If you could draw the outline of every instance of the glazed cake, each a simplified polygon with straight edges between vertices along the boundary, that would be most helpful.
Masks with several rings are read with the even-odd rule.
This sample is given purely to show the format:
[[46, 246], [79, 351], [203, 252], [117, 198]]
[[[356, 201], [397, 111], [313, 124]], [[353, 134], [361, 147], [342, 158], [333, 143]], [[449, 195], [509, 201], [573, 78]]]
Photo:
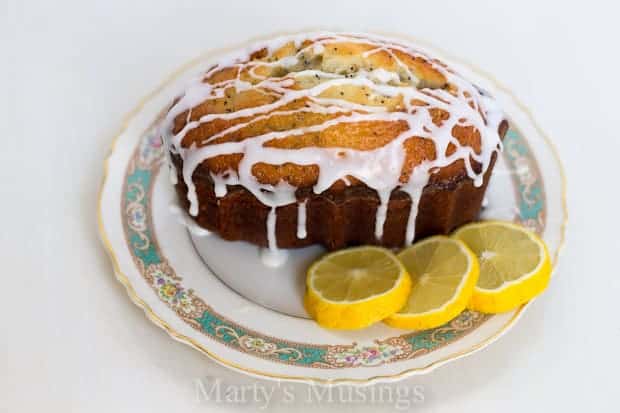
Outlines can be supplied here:
[[228, 240], [244, 240], [273, 250], [321, 244], [332, 250], [355, 244], [376, 244], [395, 247], [411, 244], [414, 239], [449, 231], [477, 218], [503, 135], [509, 126], [495, 101], [486, 93], [460, 76], [439, 60], [404, 45], [389, 40], [360, 35], [317, 33], [285, 37], [265, 42], [226, 57], [193, 82], [173, 103], [162, 123], [162, 137], [168, 148], [172, 179], [182, 205], [200, 227], [213, 231]]

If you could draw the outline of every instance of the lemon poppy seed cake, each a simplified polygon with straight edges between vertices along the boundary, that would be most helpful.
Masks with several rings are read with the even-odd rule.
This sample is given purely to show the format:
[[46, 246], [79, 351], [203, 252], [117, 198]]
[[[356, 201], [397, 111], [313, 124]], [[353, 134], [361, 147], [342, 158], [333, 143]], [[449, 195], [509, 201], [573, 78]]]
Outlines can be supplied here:
[[494, 99], [438, 60], [409, 46], [389, 40], [362, 35], [327, 33], [312, 33], [274, 39], [227, 56], [198, 78], [175, 100], [162, 122], [162, 137], [169, 153], [172, 178], [181, 203], [198, 225], [228, 240], [244, 240], [274, 250], [320, 244], [332, 250], [351, 245], [374, 244], [395, 247], [410, 244], [414, 239], [446, 232], [477, 218], [500, 145], [508, 124]]

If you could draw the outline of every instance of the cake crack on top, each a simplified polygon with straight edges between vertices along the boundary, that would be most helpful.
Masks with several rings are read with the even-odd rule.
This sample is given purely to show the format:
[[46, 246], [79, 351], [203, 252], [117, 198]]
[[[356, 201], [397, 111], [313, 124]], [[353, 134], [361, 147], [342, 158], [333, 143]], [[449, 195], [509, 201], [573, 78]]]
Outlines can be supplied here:
[[507, 123], [495, 100], [438, 60], [395, 41], [353, 34], [312, 33], [278, 38], [225, 57], [195, 81], [175, 101], [161, 124], [162, 137], [167, 147], [179, 197], [198, 224], [228, 239], [243, 239], [273, 249], [321, 243], [332, 249], [361, 242], [388, 245], [410, 244], [416, 237], [449, 230], [476, 217]]

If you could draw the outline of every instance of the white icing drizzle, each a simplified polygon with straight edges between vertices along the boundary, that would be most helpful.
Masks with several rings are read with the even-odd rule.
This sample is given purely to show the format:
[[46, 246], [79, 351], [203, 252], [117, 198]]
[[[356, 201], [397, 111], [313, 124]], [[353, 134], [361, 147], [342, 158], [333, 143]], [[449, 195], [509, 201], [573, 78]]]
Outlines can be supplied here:
[[263, 264], [269, 267], [279, 267], [285, 263], [288, 258], [288, 253], [285, 251], [277, 248], [276, 229], [276, 222], [277, 218], [276, 213], [276, 207], [272, 206], [267, 218], [266, 226], [267, 224], [268, 248], [261, 248], [260, 255]]
[[176, 220], [182, 225], [186, 227], [193, 235], [200, 236], [206, 236], [211, 235], [211, 231], [203, 228], [196, 223], [192, 218], [187, 215], [187, 212], [175, 204], [170, 204], [169, 209], [170, 213], [175, 216]]
[[288, 253], [284, 250], [280, 249], [272, 250], [269, 248], [260, 248], [259, 252], [261, 260], [264, 265], [268, 267], [276, 268], [281, 266], [287, 261], [288, 257]]
[[412, 244], [415, 236], [416, 220], [418, 212], [419, 203], [424, 188], [428, 182], [430, 175], [429, 170], [432, 164], [431, 162], [425, 162], [416, 168], [415, 168], [409, 181], [406, 185], [400, 187], [400, 189], [408, 194], [411, 199], [411, 206], [406, 229], [405, 244], [408, 245]]
[[162, 142], [164, 146], [164, 151], [166, 162], [168, 166], [169, 180], [172, 185], [176, 185], [178, 182], [177, 170], [172, 160], [170, 152], [169, 146], [166, 140], [162, 138]]
[[383, 230], [385, 221], [387, 217], [387, 213], [388, 205], [391, 194], [392, 188], [385, 188], [377, 190], [379, 197], [380, 203], [377, 209], [375, 221], [375, 236], [379, 241], [383, 235]]
[[[177, 170], [175, 166], [171, 160], [168, 160], [169, 170], [169, 178], [170, 182], [172, 185], [176, 185], [178, 183], [178, 179]], [[170, 155], [168, 151], [165, 151], [168, 153], [168, 158]]]
[[268, 215], [266, 224], [267, 226], [268, 246], [271, 251], [277, 251], [276, 226], [276, 207], [272, 206]]
[[368, 77], [373, 80], [377, 81], [377, 82], [386, 84], [390, 82], [399, 82], [400, 78], [398, 74], [393, 72], [388, 71], [382, 68], [379, 68], [369, 73]]
[[[204, 160], [220, 155], [236, 153], [244, 154], [236, 170], [212, 176], [217, 198], [226, 195], [226, 185], [242, 185], [270, 209], [266, 224], [268, 246], [261, 253], [271, 265], [283, 262], [283, 253], [278, 250], [276, 237], [277, 207], [296, 203], [295, 187], [284, 181], [274, 185], [260, 183], [252, 173], [252, 167], [259, 162], [274, 165], [291, 163], [303, 166], [316, 164], [319, 168], [318, 180], [312, 191], [318, 195], [340, 180], [349, 185], [348, 176], [354, 177], [377, 192], [380, 202], [376, 215], [375, 232], [377, 239], [381, 239], [391, 194], [396, 188], [406, 192], [411, 197], [411, 208], [406, 231], [406, 243], [413, 243], [419, 200], [432, 172], [462, 159], [469, 177], [479, 186], [495, 152], [502, 148], [498, 128], [504, 116], [495, 101], [486, 93], [422, 53], [392, 41], [353, 34], [311, 33], [279, 38], [259, 44], [221, 59], [218, 65], [192, 82], [166, 116], [162, 125], [162, 134], [169, 150], [183, 158], [183, 179], [188, 188], [189, 214], [196, 217], [199, 208], [196, 191], [192, 178], [193, 172]], [[327, 147], [304, 147], [291, 150], [264, 146], [265, 142], [324, 130], [340, 123], [363, 121], [405, 121], [409, 128], [382, 147], [373, 150]], [[349, 76], [316, 69], [293, 72], [278, 78], [261, 76], [254, 71], [258, 66], [293, 68], [299, 65], [304, 53], [323, 54], [325, 45], [336, 42], [363, 43], [375, 47], [361, 55], [365, 58], [380, 51], [386, 52], [398, 63], [399, 73], [379, 68], [372, 71], [360, 70]], [[275, 102], [225, 113], [211, 113], [190, 121], [190, 114], [181, 132], [173, 133], [174, 118], [209, 99], [222, 98], [227, 87], [234, 87], [238, 93], [251, 88], [278, 98]], [[267, 133], [242, 140], [215, 144], [211, 142], [255, 122], [277, 115], [302, 112], [341, 115], [317, 125]], [[376, 95], [402, 98], [403, 111], [388, 112], [386, 107], [360, 104], [341, 99], [319, 97], [331, 87], [346, 85], [362, 86]], [[444, 89], [417, 88], [420, 81], [392, 50], [397, 50], [426, 60], [457, 89], [455, 96]], [[413, 137], [431, 140], [435, 146], [436, 159], [424, 162], [413, 169], [407, 182], [400, 181], [405, 159], [404, 142]], [[250, 121], [239, 123], [211, 136], [197, 146], [183, 147], [182, 142], [187, 133], [201, 125], [215, 120], [232, 120], [250, 116]], [[252, 52], [266, 48], [269, 55], [291, 41], [299, 48], [305, 39], [314, 39], [314, 43], [301, 49], [297, 54], [274, 61], [248, 61]], [[481, 149], [478, 154], [470, 146], [464, 146], [451, 134], [454, 126], [472, 126], [480, 133]], [[237, 78], [213, 84], [203, 83], [203, 79], [226, 67], [239, 67]], [[307, 237], [305, 226], [306, 201], [298, 203], [298, 239]], [[451, 115], [438, 126], [433, 123], [429, 108], [443, 109]], [[286, 111], [280, 108], [300, 98], [308, 98], [311, 103], [300, 110]], [[314, 76], [320, 82], [304, 89], [291, 89], [298, 79]], [[242, 67], [250, 67], [249, 73], [259, 81], [254, 85], [239, 78]], [[483, 166], [479, 174], [472, 168], [472, 160]], [[445, 155], [450, 144], [456, 149], [450, 156]], [[400, 83], [403, 74], [410, 82], [404, 85]], [[414, 105], [413, 100], [425, 102], [426, 106]]]
[[235, 185], [239, 183], [237, 174], [234, 170], [230, 170], [222, 174], [218, 175], [211, 173], [212, 178], [214, 186], [214, 191], [217, 198], [221, 198], [227, 195], [227, 185]]
[[306, 213], [307, 199], [306, 199], [298, 203], [297, 230], [297, 239], [305, 239], [307, 235], [306, 220]]

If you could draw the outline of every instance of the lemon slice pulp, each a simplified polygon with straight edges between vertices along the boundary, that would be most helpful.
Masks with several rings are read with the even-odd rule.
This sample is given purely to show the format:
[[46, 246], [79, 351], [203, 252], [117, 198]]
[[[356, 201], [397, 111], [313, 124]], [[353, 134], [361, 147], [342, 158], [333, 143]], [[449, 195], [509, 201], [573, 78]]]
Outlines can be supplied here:
[[321, 326], [337, 329], [356, 329], [363, 328], [383, 319], [398, 310], [404, 305], [411, 288], [411, 280], [406, 270], [394, 254], [384, 248], [366, 246], [342, 250], [326, 255], [310, 267], [307, 274], [304, 304], [307, 311]]
[[458, 240], [443, 236], [435, 236], [417, 243], [401, 252], [398, 256], [412, 279], [412, 288], [406, 304], [402, 309], [385, 320], [386, 324], [397, 328], [416, 329], [426, 329], [439, 326], [455, 317], [466, 308], [477, 280], [479, 272], [478, 263], [475, 255], [464, 243]]
[[488, 313], [498, 313], [512, 310], [530, 300], [544, 290], [548, 284], [551, 273], [551, 261], [545, 244], [537, 235], [521, 226], [512, 223], [496, 221], [484, 221], [466, 225], [454, 233], [453, 237], [464, 241], [478, 257], [480, 264], [480, 276], [472, 296], [470, 307], [475, 310]]

